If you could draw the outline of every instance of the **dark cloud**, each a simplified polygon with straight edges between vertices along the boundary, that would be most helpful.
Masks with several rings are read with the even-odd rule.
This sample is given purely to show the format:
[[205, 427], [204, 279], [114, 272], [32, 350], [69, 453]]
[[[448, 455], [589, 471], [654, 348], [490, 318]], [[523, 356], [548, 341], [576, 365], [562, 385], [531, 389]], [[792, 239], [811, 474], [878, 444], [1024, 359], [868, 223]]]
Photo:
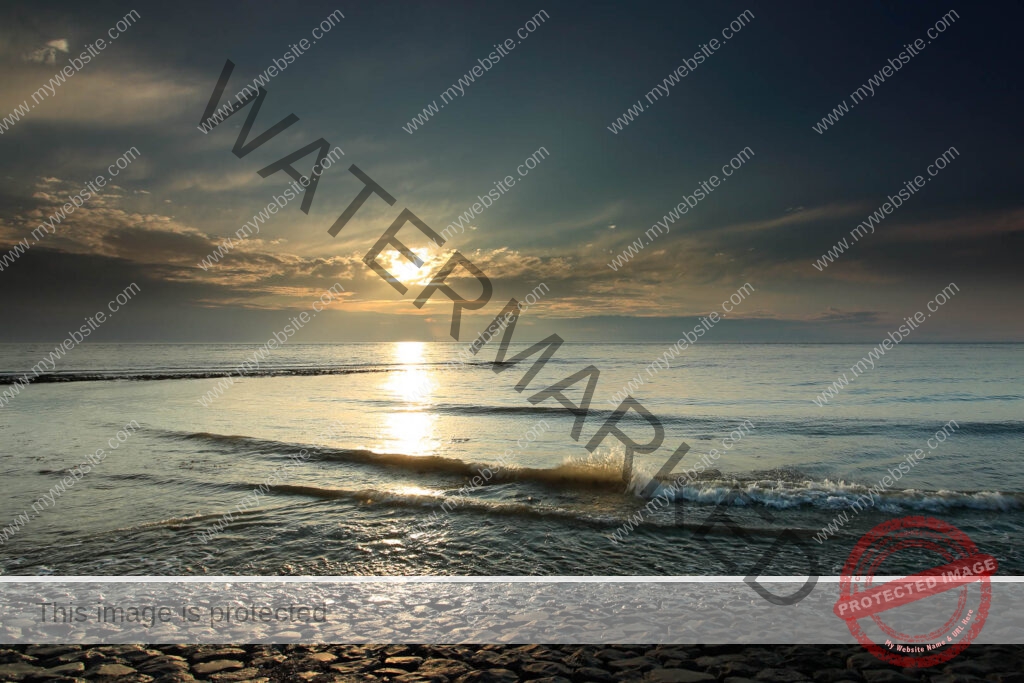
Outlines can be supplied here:
[[854, 324], [878, 322], [882, 314], [875, 311], [844, 311], [831, 307], [829, 309], [816, 317], [815, 320], [830, 322], [834, 322]]
[[[0, 256], [53, 212], [65, 195], [101, 173], [126, 149], [136, 145], [144, 155], [49, 237], [0, 273], [9, 339], [42, 335], [132, 281], [144, 282], [149, 301], [104, 334], [153, 339], [261, 337], [258, 326], [339, 281], [346, 287], [345, 324], [332, 332], [339, 338], [442, 337], [450, 304], [410, 305], [426, 278], [457, 248], [485, 270], [495, 286], [494, 306], [543, 284], [551, 289], [523, 326], [555, 326], [591, 338], [667, 338], [749, 282], [757, 291], [715, 335], [724, 341], [870, 338], [952, 280], [964, 285], [963, 300], [930, 325], [937, 338], [1006, 338], [1022, 334], [1018, 304], [1024, 289], [1016, 256], [1022, 250], [1019, 91], [1002, 85], [1016, 80], [1016, 28], [1024, 19], [1020, 5], [1005, 2], [974, 9], [879, 91], [822, 136], [810, 126], [940, 14], [928, 6], [819, 6], [758, 11], [754, 23], [616, 136], [606, 127], [676, 65], [681, 46], [703, 44], [746, 7], [671, 5], [629, 13], [614, 5], [568, 2], [549, 6], [552, 19], [412, 136], [400, 128], [484, 55], [482, 48], [510, 34], [532, 14], [518, 6], [402, 5], [385, 2], [350, 8], [343, 23], [269, 83], [254, 135], [293, 112], [300, 121], [241, 160], [231, 152], [245, 115], [234, 116], [207, 136], [195, 129], [225, 58], [237, 64], [227, 92], [235, 92], [336, 8], [329, 5], [170, 5], [143, 8], [139, 23], [0, 137]], [[62, 39], [74, 54], [127, 12], [117, 3], [12, 3], [0, 10], [0, 119], [36, 91], [65, 59]], [[325, 172], [308, 215], [288, 205], [206, 271], [197, 265], [288, 186], [283, 172], [263, 180], [256, 171], [320, 137], [345, 150], [344, 162]], [[381, 256], [411, 287], [405, 298], [363, 265], [362, 258], [405, 206], [440, 232], [510, 173], [517, 183], [439, 250], [407, 229], [400, 236], [429, 261], [420, 271]], [[952, 144], [962, 156], [825, 270], [813, 269], [814, 261]], [[757, 154], [617, 270], [607, 265], [670, 211], [747, 146]], [[325, 232], [362, 188], [348, 164], [355, 164], [397, 198], [393, 207], [373, 196], [336, 239]], [[551, 155], [524, 177], [515, 169], [542, 145]], [[992, 315], [999, 299], [1014, 307], [1013, 315]], [[458, 291], [476, 291], [473, 279], [454, 279]]]

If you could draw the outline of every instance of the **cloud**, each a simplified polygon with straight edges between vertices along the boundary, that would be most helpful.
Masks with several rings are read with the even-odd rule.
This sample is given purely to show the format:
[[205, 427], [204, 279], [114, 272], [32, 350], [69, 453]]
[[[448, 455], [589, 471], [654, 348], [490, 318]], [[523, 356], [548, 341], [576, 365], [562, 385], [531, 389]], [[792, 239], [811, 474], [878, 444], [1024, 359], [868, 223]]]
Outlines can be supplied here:
[[944, 217], [939, 219], [897, 223], [890, 225], [880, 236], [884, 241], [903, 242], [942, 242], [954, 239], [975, 239], [1024, 231], [1024, 209], [1013, 208], [1007, 210], [968, 214], [954, 217]]
[[868, 205], [862, 202], [856, 203], [834, 203], [808, 209], [801, 207], [787, 209], [784, 215], [772, 218], [751, 221], [713, 229], [718, 234], [730, 234], [748, 232], [758, 232], [814, 222], [833, 221], [843, 219], [863, 213]]
[[[139, 67], [111, 52], [119, 47], [113, 46], [94, 58], [94, 62], [86, 65], [56, 88], [52, 96], [47, 87], [45, 96], [24, 119], [24, 124], [47, 122], [110, 128], [121, 126], [147, 126], [181, 116], [195, 107], [195, 102], [204, 88], [178, 74]], [[4, 80], [0, 90], [0, 111], [9, 112], [28, 100], [54, 76], [55, 71], [43, 70], [37, 66], [9, 64], [4, 65]], [[47, 52], [42, 61], [32, 60], [34, 64], [55, 65], [56, 48], [45, 48]]]
[[[202, 171], [188, 170], [173, 178], [167, 183], [167, 189], [174, 192], [192, 189], [208, 192], [218, 193], [231, 190], [268, 187], [266, 181], [250, 169], [243, 169], [236, 166], [233, 171]], [[268, 191], [268, 196], [274, 193]]]
[[62, 38], [47, 42], [44, 46], [38, 47], [29, 51], [22, 56], [23, 61], [36, 64], [55, 65], [58, 52], [63, 53], [69, 53], [69, 45], [67, 39]]
[[820, 321], [856, 324], [868, 324], [878, 322], [882, 316], [882, 313], [875, 311], [844, 311], [831, 306], [821, 313], [811, 319]]
[[[238, 242], [221, 261], [204, 271], [197, 264], [221, 245], [223, 240], [169, 216], [135, 210], [133, 204], [150, 201], [129, 196], [100, 194], [72, 212], [58, 224], [55, 231], [33, 246], [30, 253], [59, 252], [65, 258], [102, 258], [118, 260], [145, 269], [148, 277], [168, 282], [200, 284], [205, 288], [203, 302], [211, 305], [219, 303], [271, 308], [286, 306], [365, 270], [358, 255], [309, 257], [281, 252], [279, 243], [270, 243], [256, 236]], [[0, 241], [12, 244], [25, 236], [53, 213], [66, 199], [66, 193], [79, 188], [75, 184], [57, 181], [34, 193], [34, 206], [0, 227]]]

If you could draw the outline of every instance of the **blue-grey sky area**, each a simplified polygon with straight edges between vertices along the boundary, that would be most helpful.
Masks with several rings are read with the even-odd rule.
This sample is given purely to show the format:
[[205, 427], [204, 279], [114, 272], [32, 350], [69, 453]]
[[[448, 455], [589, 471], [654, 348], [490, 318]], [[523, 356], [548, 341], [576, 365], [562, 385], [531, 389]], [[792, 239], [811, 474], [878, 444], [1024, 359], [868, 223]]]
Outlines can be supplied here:
[[[914, 332], [914, 341], [1024, 341], [1022, 247], [1020, 31], [1024, 10], [1019, 3], [565, 3], [136, 3], [6, 2], [0, 12], [0, 289], [1, 341], [57, 341], [134, 281], [142, 292], [94, 335], [105, 341], [261, 341], [337, 282], [346, 291], [299, 337], [302, 341], [449, 340], [452, 302], [438, 292], [420, 309], [412, 302], [456, 250], [485, 273], [494, 289], [488, 305], [463, 315], [461, 338], [472, 338], [512, 298], [542, 291], [515, 332], [529, 338], [556, 331], [569, 341], [675, 340], [747, 283], [751, 286], [706, 341], [876, 341], [954, 282], [958, 290]], [[232, 153], [252, 103], [205, 133], [198, 128], [227, 59], [236, 65], [218, 107], [276, 62], [286, 67], [264, 81], [266, 94], [247, 140], [254, 149], [240, 158]], [[344, 153], [322, 173], [306, 215], [285, 171], [263, 177], [257, 172], [320, 138]], [[409, 290], [401, 294], [362, 260], [404, 208], [448, 240], [438, 247], [408, 222], [397, 236], [425, 261], [419, 269], [390, 247], [377, 260]], [[327, 231], [366, 185], [348, 169], [353, 163], [396, 200], [392, 206], [373, 193], [335, 237]], [[55, 224], [54, 213], [132, 148], [136, 158]], [[468, 300], [480, 296], [481, 283], [463, 267], [448, 282]], [[259, 145], [252, 141], [291, 113], [299, 119]], [[242, 227], [263, 209], [267, 217], [250, 236]], [[293, 166], [307, 176], [317, 156], [312, 152]], [[208, 257], [230, 237], [236, 240], [212, 262]]]

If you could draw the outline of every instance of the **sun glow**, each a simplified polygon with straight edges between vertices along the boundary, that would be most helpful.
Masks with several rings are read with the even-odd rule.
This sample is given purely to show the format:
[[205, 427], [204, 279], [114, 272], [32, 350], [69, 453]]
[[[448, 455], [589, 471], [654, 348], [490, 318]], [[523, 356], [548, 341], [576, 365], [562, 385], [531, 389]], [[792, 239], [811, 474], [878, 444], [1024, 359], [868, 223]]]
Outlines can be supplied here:
[[392, 355], [394, 362], [402, 366], [401, 371], [388, 373], [388, 378], [384, 386], [393, 396], [405, 402], [422, 406], [433, 403], [431, 397], [436, 385], [431, 371], [422, 366], [425, 346], [422, 342], [401, 342], [394, 344]]
[[430, 282], [431, 269], [427, 265], [434, 258], [429, 248], [412, 248], [412, 252], [423, 261], [423, 265], [418, 267], [414, 262], [408, 259], [397, 251], [393, 250], [387, 253], [388, 265], [384, 267], [397, 280], [407, 286], [415, 285], [424, 286]]
[[409, 365], [416, 365], [423, 361], [425, 346], [423, 342], [399, 342], [394, 345], [393, 355], [396, 362]]
[[396, 399], [405, 404], [402, 410], [390, 413], [383, 419], [380, 449], [411, 455], [427, 455], [435, 452], [440, 445], [434, 434], [437, 416], [426, 411], [433, 403], [433, 393], [436, 387], [432, 371], [423, 366], [426, 344], [419, 342], [398, 342], [392, 346], [392, 361], [402, 366], [401, 370], [387, 373], [383, 388]]
[[383, 442], [380, 448], [388, 452], [414, 456], [430, 455], [436, 452], [440, 445], [434, 434], [435, 430], [436, 415], [423, 412], [394, 412], [389, 414], [384, 418], [382, 434]]

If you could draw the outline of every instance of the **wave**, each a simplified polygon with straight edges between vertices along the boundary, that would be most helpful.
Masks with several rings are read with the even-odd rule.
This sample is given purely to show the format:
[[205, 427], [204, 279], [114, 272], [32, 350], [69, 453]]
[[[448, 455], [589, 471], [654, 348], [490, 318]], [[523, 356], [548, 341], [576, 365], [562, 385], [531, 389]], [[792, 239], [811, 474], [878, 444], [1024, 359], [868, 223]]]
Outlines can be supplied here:
[[[663, 425], [684, 428], [688, 441], [717, 441], [747, 422], [756, 433], [823, 437], [876, 436], [914, 438], [928, 438], [943, 427], [943, 423], [936, 421], [904, 422], [891, 422], [861, 419], [830, 420], [826, 422], [817, 420], [784, 419], [777, 417], [765, 418], [758, 422], [711, 416], [660, 415], [658, 418]], [[567, 422], [573, 417], [565, 408], [556, 405], [488, 405], [450, 403], [440, 402], [429, 406], [429, 410], [434, 413], [469, 417], [534, 416], [543, 417], [547, 416]], [[1002, 421], [998, 422], [959, 422], [958, 434], [985, 436], [1024, 434], [1024, 421]], [[592, 405], [589, 410], [589, 419], [598, 424], [612, 414], [613, 410]], [[360, 404], [392, 410], [396, 405], [396, 401], [384, 399], [360, 398]], [[630, 411], [622, 419], [622, 424], [649, 424], [641, 415]]]
[[[861, 509], [872, 509], [890, 514], [911, 511], [942, 512], [957, 509], [988, 511], [1010, 511], [1024, 509], [1024, 494], [1015, 492], [894, 489], [878, 492], [863, 485], [831, 480], [810, 480], [714, 478], [677, 487], [661, 486], [652, 497], [667, 497], [675, 501], [716, 506], [731, 497], [730, 504], [737, 506], [747, 505], [748, 501], [776, 509], [811, 507], [834, 510], [848, 508], [858, 503]], [[738, 491], [744, 495], [740, 496], [733, 495]]]
[[[146, 381], [223, 378], [238, 374], [237, 367], [219, 367], [221, 368], [142, 370], [80, 370], [61, 372], [46, 372], [34, 377], [29, 377], [31, 371], [21, 372], [0, 372], [0, 385], [14, 384], [26, 379], [31, 383], [55, 383], [89, 381]], [[241, 377], [294, 377], [392, 372], [405, 370], [409, 365], [404, 363], [375, 362], [365, 365], [325, 366], [321, 365], [300, 365], [269, 367], [246, 372]], [[415, 364], [416, 368], [432, 369], [444, 369], [448, 364], [444, 362], [423, 362]], [[492, 363], [481, 361], [467, 361], [453, 366], [475, 368], [490, 367]]]
[[[710, 416], [683, 416], [661, 415], [657, 417], [663, 424], [688, 428], [689, 439], [715, 441], [735, 430], [741, 425], [749, 423], [757, 433], [808, 436], [842, 437], [846, 436], [929, 437], [942, 428], [944, 423], [936, 421], [906, 422], [893, 422], [859, 419], [844, 419], [840, 421], [803, 420], [783, 419], [778, 417], [760, 418], [760, 422]], [[568, 420], [573, 416], [560, 406], [490, 406], [447, 404], [431, 405], [431, 410], [461, 415], [491, 415], [548, 414]], [[959, 422], [955, 433], [986, 436], [1024, 434], [1024, 421], [1002, 421], [998, 422]], [[623, 423], [648, 424], [642, 416], [629, 411], [623, 419]], [[613, 410], [591, 407], [589, 413], [595, 418], [604, 418], [612, 414]]]
[[[457, 489], [441, 490], [384, 490], [372, 488], [354, 489], [329, 488], [308, 484], [274, 486], [270, 495], [282, 495], [325, 500], [341, 500], [363, 506], [378, 505], [411, 509], [432, 509], [419, 525], [419, 530], [427, 531], [444, 523], [448, 515], [463, 512], [510, 517], [541, 519], [558, 519], [598, 527], [615, 526], [634, 516], [636, 507], [627, 505], [582, 508], [563, 502], [556, 504], [542, 498], [521, 495], [511, 498], [495, 499], [478, 496], [479, 489], [465, 493]], [[903, 501], [907, 509], [940, 512], [951, 507], [965, 507], [977, 510], [1004, 510], [1009, 495], [984, 492], [969, 495], [950, 492], [931, 492], [940, 495], [953, 495], [943, 501], [947, 507], [938, 507], [933, 501], [923, 507]], [[739, 528], [715, 528], [712, 534], [748, 534], [771, 536], [779, 531], [771, 525], [759, 524], [756, 516], [743, 519]], [[703, 519], [698, 517], [688, 522], [681, 522], [670, 516], [647, 516], [645, 525], [658, 528], [674, 527], [709, 532]], [[807, 529], [791, 528], [793, 532], [803, 535], [816, 531], [816, 526]], [[709, 506], [719, 503], [715, 498], [692, 502]], [[255, 485], [238, 485], [238, 489], [253, 489]], [[1019, 509], [1020, 501], [1017, 497], [1014, 509]], [[1001, 503], [995, 499], [1000, 496], [1004, 497]]]
[[159, 430], [183, 440], [197, 440], [228, 447], [233, 450], [250, 453], [255, 452], [271, 455], [293, 454], [302, 449], [311, 450], [310, 460], [340, 462], [401, 469], [406, 472], [454, 475], [461, 478], [480, 478], [480, 486], [526, 481], [567, 489], [577, 488], [622, 489], [621, 463], [599, 463], [593, 460], [587, 461], [568, 460], [553, 468], [534, 468], [511, 465], [502, 466], [491, 463], [479, 463], [441, 456], [417, 456], [398, 453], [377, 452], [367, 449], [325, 447], [263, 439], [238, 435], [224, 435], [205, 432], [180, 432], [169, 430]]
[[[586, 459], [568, 458], [554, 467], [542, 468], [497, 465], [437, 456], [416, 456], [398, 453], [379, 453], [372, 450], [320, 447], [242, 436], [184, 432], [167, 432], [181, 439], [204, 441], [248, 453], [255, 452], [279, 456], [310, 447], [312, 461], [337, 462], [397, 469], [405, 473], [442, 475], [468, 481], [473, 490], [504, 484], [531, 484], [565, 492], [590, 491], [638, 495], [647, 488], [652, 476], [637, 468], [628, 487], [623, 486], [621, 455], [590, 456]], [[843, 509], [870, 495], [868, 486], [840, 481], [810, 479], [797, 470], [773, 470], [732, 477], [715, 470], [708, 470], [682, 486], [672, 487], [672, 478], [663, 478], [649, 497], [665, 497], [678, 503], [717, 505], [728, 499], [731, 505], [744, 506], [749, 502], [777, 509], [802, 508]], [[861, 504], [888, 513], [910, 510], [938, 512], [955, 509], [1008, 511], [1024, 509], [1024, 492], [891, 489], [880, 493], [872, 491], [874, 502]], [[738, 489], [746, 496], [729, 496]]]
[[[234, 369], [209, 369], [203, 370], [133, 371], [74, 371], [55, 373], [44, 373], [30, 380], [30, 383], [51, 383], [113, 381], [148, 381], [202, 379], [216, 379], [239, 375]], [[244, 373], [240, 378], [293, 377], [392, 372], [401, 368], [383, 367], [288, 367], [284, 368], [271, 368]], [[26, 373], [0, 373], [0, 385], [13, 384], [26, 377]]]
[[[360, 488], [356, 489], [330, 488], [308, 484], [278, 484], [268, 488], [267, 496], [291, 496], [324, 500], [343, 500], [361, 505], [386, 505], [410, 508], [438, 508], [439, 512], [427, 521], [437, 522], [450, 512], [466, 510], [509, 516], [556, 517], [597, 524], [618, 523], [622, 520], [612, 514], [605, 515], [544, 504], [536, 498], [523, 497], [519, 500], [492, 500], [459, 494], [457, 489], [432, 492], [425, 489], [421, 492], [406, 490], [391, 491], [374, 488]], [[228, 515], [220, 511], [172, 517], [146, 522], [133, 523], [94, 534], [98, 539], [104, 535], [133, 533], [144, 530], [164, 528], [197, 532], [211, 529], [209, 522], [227, 522], [213, 527], [222, 530], [264, 525], [267, 517], [277, 512], [277, 508], [264, 505], [248, 509], [229, 508]], [[242, 492], [250, 492], [262, 486], [255, 483], [234, 483], [229, 488]]]
[[[422, 493], [373, 489], [346, 489], [328, 488], [311, 485], [279, 485], [272, 488], [272, 493], [324, 500], [343, 500], [361, 505], [382, 505], [412, 509], [432, 509], [417, 525], [416, 532], [428, 532], [442, 528], [449, 515], [467, 512], [501, 517], [530, 518], [538, 520], [554, 519], [601, 528], [607, 528], [621, 524], [636, 511], [632, 508], [623, 507], [601, 510], [576, 508], [563, 505], [554, 505], [533, 497], [521, 497], [517, 500], [495, 500], [459, 494], [456, 490]], [[706, 530], [701, 520], [686, 522], [664, 519], [648, 518], [645, 523], [652, 527], [697, 530], [714, 535], [750, 534], [757, 536], [772, 536], [778, 533], [777, 529], [755, 523], [743, 525], [741, 530], [724, 526]], [[799, 535], [809, 535], [809, 530], [794, 530]]]

